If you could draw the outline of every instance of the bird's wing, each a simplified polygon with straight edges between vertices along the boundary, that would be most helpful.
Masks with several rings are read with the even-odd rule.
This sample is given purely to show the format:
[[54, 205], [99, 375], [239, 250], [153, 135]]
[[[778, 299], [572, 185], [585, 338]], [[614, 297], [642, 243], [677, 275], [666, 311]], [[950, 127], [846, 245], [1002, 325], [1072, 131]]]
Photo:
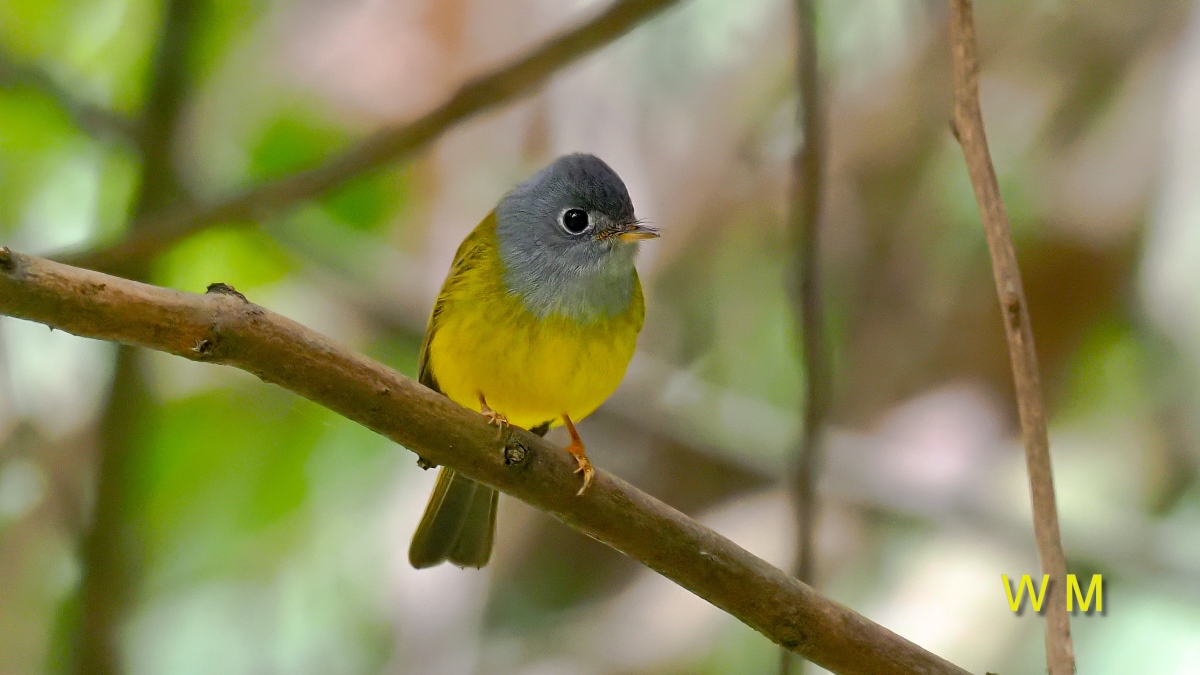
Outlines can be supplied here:
[[440, 318], [445, 308], [447, 299], [453, 290], [464, 280], [466, 272], [478, 266], [482, 261], [487, 251], [487, 244], [495, 230], [494, 213], [490, 213], [462, 242], [456, 253], [449, 272], [433, 308], [421, 348], [419, 358], [418, 381], [425, 386], [440, 392], [437, 382], [431, 367], [429, 350], [433, 337], [438, 329]]

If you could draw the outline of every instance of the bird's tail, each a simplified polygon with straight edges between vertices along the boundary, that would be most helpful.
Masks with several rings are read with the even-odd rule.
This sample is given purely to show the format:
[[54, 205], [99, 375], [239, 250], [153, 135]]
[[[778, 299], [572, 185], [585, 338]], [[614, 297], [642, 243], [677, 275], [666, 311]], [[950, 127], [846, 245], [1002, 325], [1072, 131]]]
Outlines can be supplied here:
[[439, 472], [438, 479], [420, 523], [413, 537], [409, 551], [409, 560], [414, 568], [426, 568], [448, 561], [458, 566], [480, 568], [488, 564], [493, 546], [497, 511], [498, 495], [496, 490], [459, 474], [443, 466]]

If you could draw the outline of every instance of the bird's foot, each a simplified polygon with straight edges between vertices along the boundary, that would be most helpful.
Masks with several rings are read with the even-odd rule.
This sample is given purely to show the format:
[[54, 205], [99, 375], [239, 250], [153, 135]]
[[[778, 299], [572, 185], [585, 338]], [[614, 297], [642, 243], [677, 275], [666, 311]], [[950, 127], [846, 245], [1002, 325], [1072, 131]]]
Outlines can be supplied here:
[[505, 429], [509, 424], [507, 417], [505, 415], [490, 408], [481, 396], [480, 399], [481, 409], [481, 413], [487, 420], [489, 425], [497, 426], [502, 436]]
[[507, 417], [503, 414], [490, 409], [486, 409], [482, 411], [483, 416], [487, 419], [489, 425], [497, 426], [502, 429], [509, 424]]
[[583, 484], [577, 493], [577, 496], [581, 496], [591, 483], [594, 475], [594, 469], [586, 454], [585, 448], [581, 442], [574, 440], [566, 449], [576, 460], [578, 466], [574, 473], [583, 473]]

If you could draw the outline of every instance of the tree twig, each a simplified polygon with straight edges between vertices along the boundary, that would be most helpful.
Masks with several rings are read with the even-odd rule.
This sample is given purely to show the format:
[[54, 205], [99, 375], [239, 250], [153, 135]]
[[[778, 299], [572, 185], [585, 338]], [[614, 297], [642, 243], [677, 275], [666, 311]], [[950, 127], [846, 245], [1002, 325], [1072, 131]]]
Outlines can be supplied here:
[[1003, 316], [1013, 373], [1030, 485], [1035, 535], [1042, 571], [1051, 577], [1046, 614], [1046, 651], [1049, 675], [1074, 675], [1075, 659], [1066, 604], [1066, 561], [1061, 541], [1046, 423], [1046, 416], [1033, 334], [1013, 239], [987, 144], [978, 91], [978, 62], [972, 4], [970, 0], [949, 0], [955, 103], [952, 129], [962, 148], [980, 212], [992, 261], [993, 274]]
[[135, 125], [131, 120], [115, 112], [81, 98], [64, 86], [54, 77], [42, 69], [14, 58], [6, 49], [0, 48], [0, 87], [23, 85], [37, 89], [55, 101], [81, 130], [101, 140], [132, 144], [135, 136]]
[[772, 640], [839, 674], [965, 674], [964, 670], [928, 652], [820, 594], [705, 527], [606, 472], [599, 470], [588, 492], [579, 498], [575, 463], [566, 452], [527, 432], [515, 428], [499, 448], [494, 429], [482, 417], [297, 323], [251, 303], [228, 287], [214, 284], [204, 296], [160, 288], [0, 249], [0, 314], [36, 321], [73, 334], [159, 350], [201, 362], [235, 366], [305, 397], [371, 429], [438, 464], [446, 465], [522, 500], [643, 563], [746, 623]]
[[174, 163], [174, 149], [182, 110], [190, 83], [188, 58], [196, 22], [204, 5], [204, 0], [171, 0], [164, 6], [165, 16], [156, 52], [149, 75], [149, 88], [139, 126], [138, 147], [142, 163], [139, 192], [132, 211], [133, 227], [141, 230], [148, 226], [144, 219], [147, 215], [177, 200], [180, 190]]
[[[817, 510], [817, 482], [820, 470], [822, 432], [830, 403], [832, 384], [825, 344], [819, 262], [819, 233], [824, 177], [826, 135], [816, 36], [816, 12], [814, 0], [796, 0], [797, 55], [796, 70], [798, 96], [797, 125], [800, 137], [792, 166], [789, 225], [792, 253], [790, 293], [797, 338], [796, 351], [803, 368], [803, 404], [801, 430], [792, 454], [789, 470], [790, 493], [798, 529], [793, 573], [804, 583], [815, 586], [815, 533]], [[791, 651], [782, 650], [779, 673], [789, 675], [793, 661]]]
[[229, 199], [196, 209], [186, 208], [153, 216], [124, 239], [106, 248], [58, 256], [62, 262], [98, 270], [119, 271], [132, 261], [149, 259], [187, 236], [217, 222], [258, 219], [338, 187], [364, 173], [406, 157], [439, 137], [448, 128], [485, 110], [513, 100], [533, 90], [564, 67], [624, 35], [646, 19], [680, 0], [620, 0], [583, 25], [562, 33], [498, 69], [467, 82], [445, 102], [416, 120], [378, 131], [320, 165], [243, 191]]
[[[119, 647], [119, 626], [128, 608], [131, 588], [136, 582], [141, 553], [128, 534], [128, 493], [137, 460], [138, 439], [151, 405], [147, 382], [137, 349], [122, 345], [117, 356], [111, 390], [99, 423], [94, 507], [81, 546], [80, 622], [74, 652], [75, 672], [96, 675], [114, 675], [122, 671]], [[175, 200], [179, 192], [172, 151], [188, 82], [188, 52], [202, 0], [169, 0], [164, 6], [164, 18], [147, 78], [147, 95], [139, 123], [136, 144], [141, 161], [138, 191], [130, 209], [134, 232], [142, 226], [141, 216]], [[149, 271], [150, 260], [139, 260], [126, 267], [125, 274], [134, 280], [144, 280]]]

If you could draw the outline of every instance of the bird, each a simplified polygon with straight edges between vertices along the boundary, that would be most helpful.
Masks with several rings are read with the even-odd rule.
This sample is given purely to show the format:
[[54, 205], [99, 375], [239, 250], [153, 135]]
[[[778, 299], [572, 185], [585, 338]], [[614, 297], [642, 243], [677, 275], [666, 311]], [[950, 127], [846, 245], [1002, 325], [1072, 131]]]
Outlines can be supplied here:
[[[641, 241], [660, 236], [657, 230], [636, 217], [626, 185], [612, 168], [593, 154], [564, 154], [504, 195], [495, 207], [461, 243], [431, 313], [419, 357], [418, 382], [479, 413], [502, 431], [509, 424], [543, 435], [552, 427], [565, 425], [571, 441], [566, 450], [574, 457], [582, 484], [577, 494], [583, 495], [595, 473], [575, 425], [599, 407], [618, 387], [632, 358], [645, 315], [644, 299], [635, 264]], [[410, 564], [419, 569], [449, 562], [460, 567], [482, 568], [490, 561], [499, 499], [496, 489], [441, 466], [433, 492], [409, 547]]]

